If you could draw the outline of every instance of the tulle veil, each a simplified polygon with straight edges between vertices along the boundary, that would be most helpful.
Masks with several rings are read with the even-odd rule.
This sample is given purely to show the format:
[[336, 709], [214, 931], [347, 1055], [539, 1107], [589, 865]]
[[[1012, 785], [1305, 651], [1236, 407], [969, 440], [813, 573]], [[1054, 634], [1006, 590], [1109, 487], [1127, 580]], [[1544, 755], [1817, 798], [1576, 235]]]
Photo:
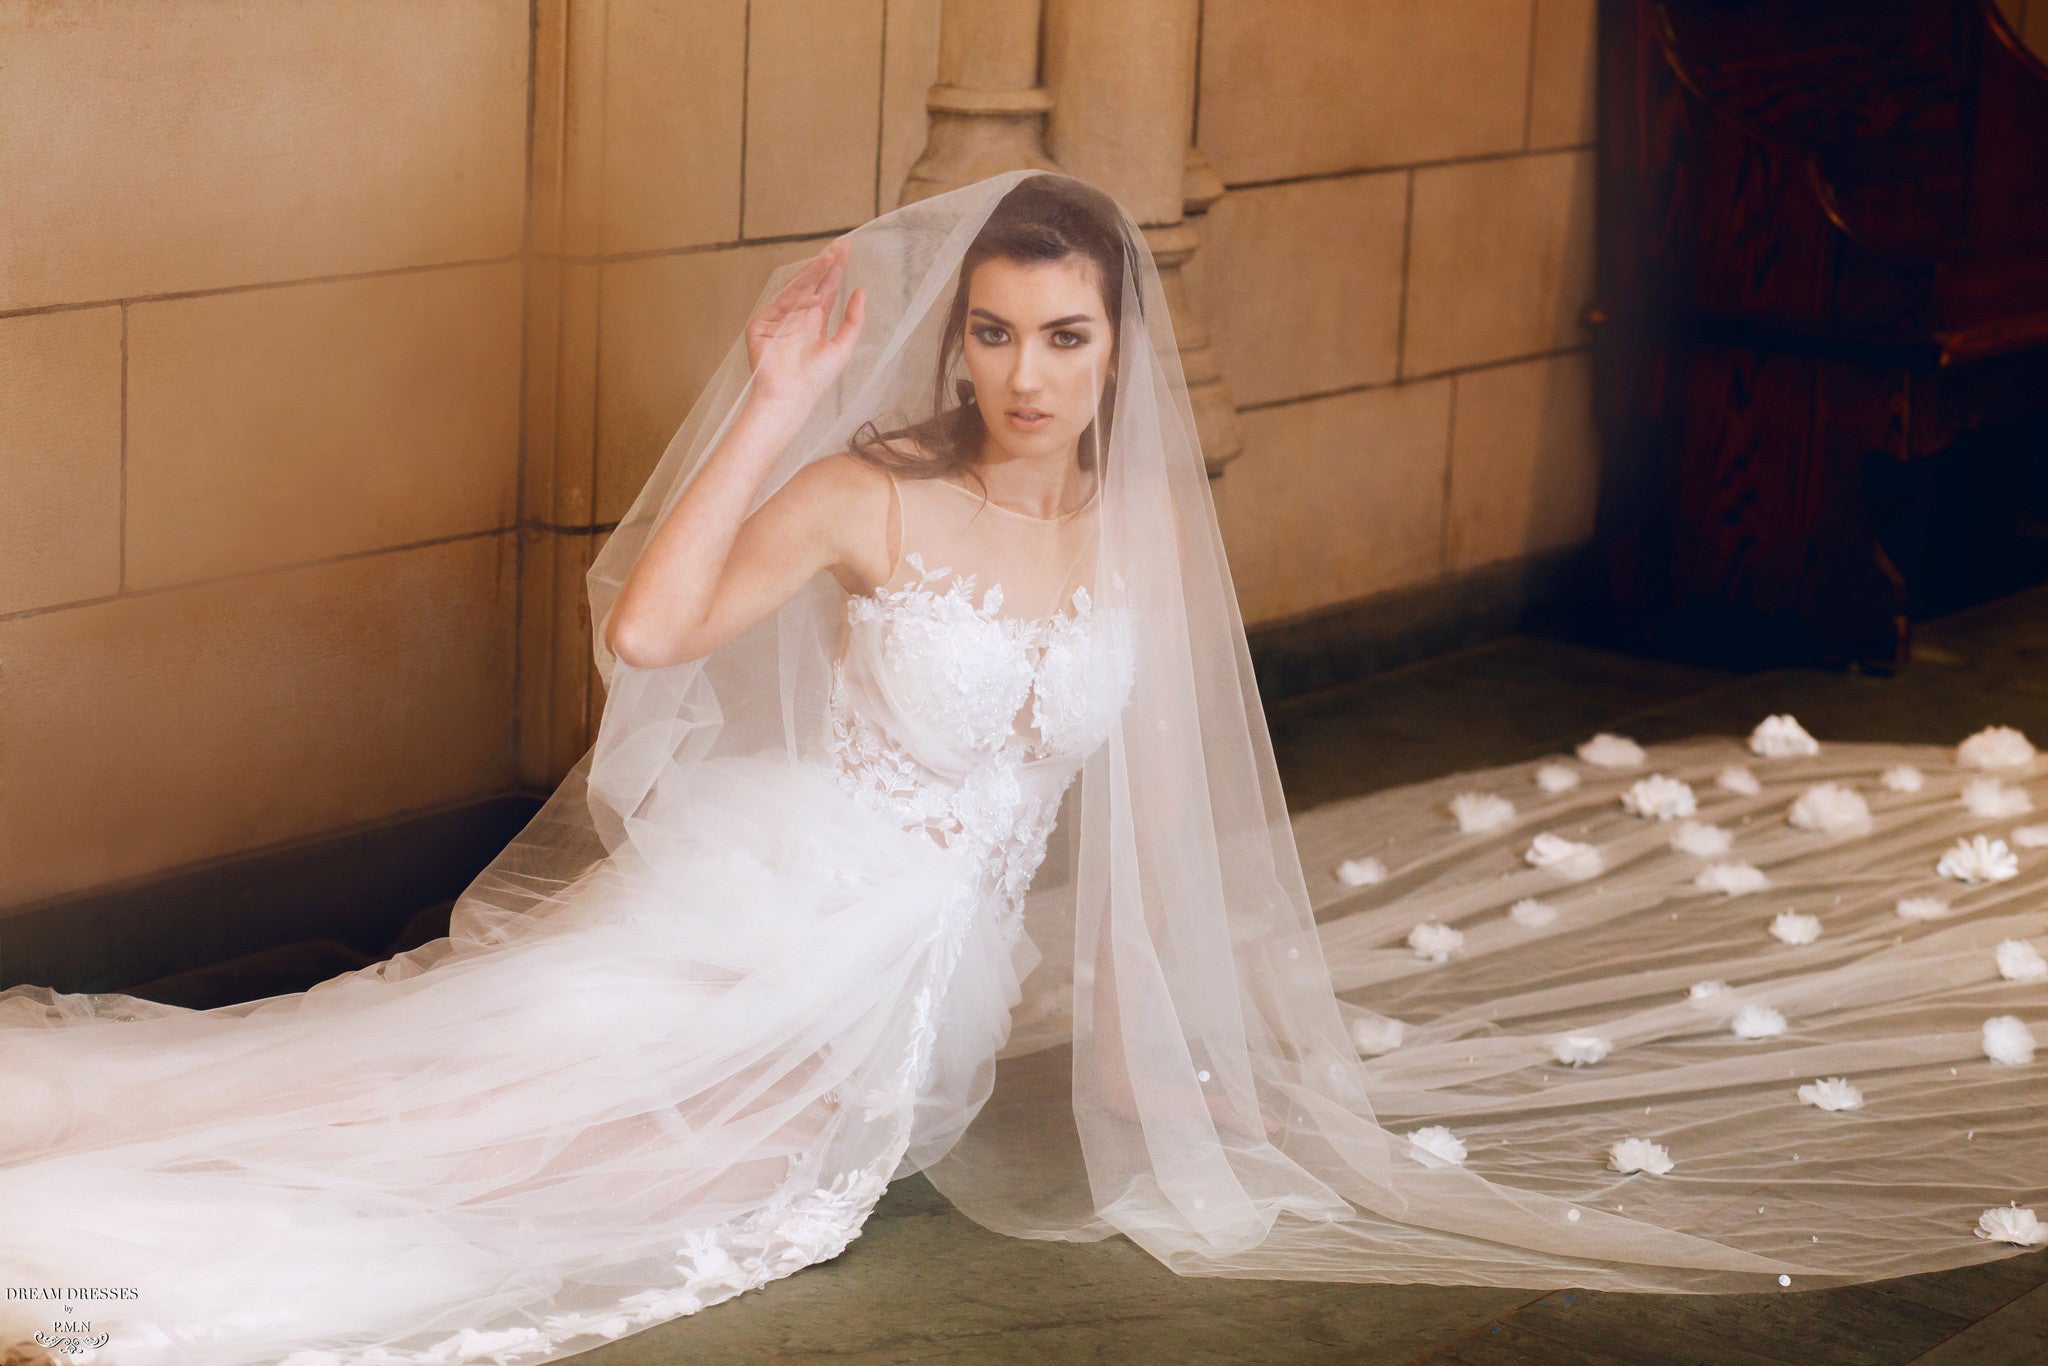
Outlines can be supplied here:
[[[1274, 761], [1161, 280], [1138, 224], [1121, 213], [1127, 263], [1100, 499], [1097, 591], [1130, 615], [1134, 688], [1119, 725], [1085, 761], [1028, 898], [1021, 995], [1001, 1058], [958, 1084], [943, 1142], [908, 1156], [965, 1214], [998, 1231], [1039, 1240], [1128, 1236], [1182, 1274], [1693, 1291], [1805, 1288], [1967, 1263], [2027, 1246], [1980, 1231], [1979, 1217], [2048, 1193], [2040, 1072], [1987, 1053], [1985, 1021], [2042, 1016], [2043, 988], [2000, 972], [1999, 944], [2044, 945], [2048, 858], [2033, 855], [2014, 878], [1962, 883], [1934, 871], [1947, 846], [1984, 825], [1960, 793], [1988, 773], [2015, 791], [2044, 770], [2022, 738], [1967, 746], [1746, 744], [1709, 738], [1644, 753], [1602, 741], [1577, 754], [1388, 793], [1315, 823], [1329, 860], [1305, 873]], [[768, 749], [797, 756], [816, 727], [838, 590], [821, 581], [757, 633], [697, 665], [643, 674], [606, 656], [605, 613], [646, 536], [736, 410], [748, 378], [737, 341], [589, 574], [595, 645], [608, 693], [598, 744], [536, 825], [615, 850], [637, 838], [632, 812], [709, 753]], [[970, 241], [1009, 190], [1039, 171], [1011, 171], [886, 214], [852, 232], [849, 283], [868, 287], [868, 326], [850, 364], [762, 490], [835, 449], [877, 412], [928, 412], [935, 327]], [[1657, 782], [1701, 793], [1689, 814], [1757, 830], [1722, 857], [1686, 848]], [[1786, 816], [1820, 783], [1871, 792], [1872, 826]], [[1818, 946], [1786, 945], [1767, 930], [1793, 904], [1826, 909], [1829, 936]], [[1799, 1088], [1853, 1072], [1870, 1103], [1834, 1111], [1801, 1100]], [[1490, 828], [1453, 813], [1492, 784], [1522, 808]], [[1351, 887], [1332, 875], [1342, 853], [1378, 854], [1383, 880]], [[1742, 1037], [1730, 1025], [1747, 1008], [1788, 1018], [1784, 1034]], [[1905, 920], [1896, 908], [1915, 897], [1954, 901], [1954, 919]], [[465, 906], [467, 925], [526, 907], [502, 894]], [[1916, 764], [1929, 776], [1911, 793], [1885, 786], [1879, 775]], [[1755, 795], [1716, 780], [1746, 760], [1758, 767]], [[1443, 927], [1462, 942], [1417, 941], [1416, 926]], [[1706, 870], [1754, 866], [1761, 887]], [[1583, 779], [1552, 791], [1544, 767]], [[1561, 841], [1593, 853], [1541, 858]], [[1653, 778], [1650, 808], [1626, 794]]]
[[[1118, 208], [1123, 257], [1117, 376], [1102, 413], [1093, 593], [1123, 621], [1130, 698], [1069, 789], [1028, 898], [1012, 967], [955, 990], [1016, 990], [982, 1010], [991, 1038], [940, 1070], [895, 1175], [922, 1170], [960, 1210], [993, 1230], [1036, 1240], [1126, 1236], [1181, 1274], [1682, 1291], [1800, 1289], [1963, 1264], [2048, 1239], [2019, 1205], [2048, 1196], [2043, 1086], [2027, 1022], [2045, 1017], [2048, 859], [2013, 829], [2044, 766], [2017, 732], [1991, 732], [1959, 747], [1816, 743], [1791, 720], [1647, 750], [1605, 735], [1574, 754], [1416, 785], [1289, 821], [1160, 277], [1140, 226]], [[811, 806], [790, 804], [786, 826], [733, 825], [734, 759], [799, 773], [821, 756], [842, 589], [822, 575], [753, 631], [696, 662], [640, 670], [605, 648], [608, 613], [650, 535], [740, 410], [750, 383], [745, 343], [736, 338], [587, 575], [593, 648], [606, 693], [597, 738], [531, 821], [456, 902], [449, 936], [305, 992], [205, 1012], [21, 986], [0, 993], [0, 1057], [82, 1081], [22, 1093], [0, 1128], [0, 1167], [63, 1142], [70, 1176], [92, 1178], [92, 1133], [117, 1131], [123, 1101], [161, 1130], [204, 1107], [207, 1074], [273, 1086], [275, 1106], [252, 1104], [246, 1132], [351, 1173], [354, 1216], [388, 1195], [394, 1154], [345, 1144], [307, 1155], [303, 1132], [263, 1113], [324, 1114], [368, 1127], [449, 1082], [480, 1098], [548, 1085], [553, 1124], [523, 1131], [520, 1163], [574, 1163], [613, 1196], [659, 1178], [675, 1054], [725, 1046], [757, 1061], [788, 1041], [677, 1040], [655, 1013], [664, 953], [693, 952], [687, 887], [662, 881], [684, 846], [801, 841]], [[849, 362], [762, 485], [759, 501], [877, 417], [931, 417], [942, 329], [966, 250], [1008, 193], [1041, 171], [1012, 171], [895, 210], [848, 232], [848, 285], [866, 288], [866, 323]], [[394, 1301], [426, 1281], [419, 1316], [608, 1307], [600, 1275], [576, 1303], [556, 1292], [566, 1268], [602, 1268], [616, 1225], [543, 1249], [506, 1224], [506, 1265], [436, 1282], [419, 1264], [383, 1276]], [[115, 1275], [130, 1253], [113, 1233], [83, 1246], [17, 1230], [0, 1238], [0, 1268]], [[176, 1230], [194, 1202], [248, 1195], [201, 1172], [181, 1186], [137, 1185], [128, 1206]], [[325, 1095], [303, 1059], [339, 1060], [372, 998], [419, 1005], [356, 1042], [345, 1099]], [[162, 1087], [113, 1063], [137, 1023], [188, 1051]], [[779, 951], [751, 941], [709, 955], [740, 981]], [[280, 1293], [253, 1233], [247, 1283]], [[507, 997], [551, 1000], [545, 1036]], [[645, 998], [618, 991], [618, 969], [647, 975]], [[636, 904], [589, 933], [606, 896]], [[872, 908], [879, 926], [904, 916], [902, 898]], [[473, 1169], [463, 1151], [420, 1177]], [[787, 266], [763, 286], [763, 304], [800, 268]]]

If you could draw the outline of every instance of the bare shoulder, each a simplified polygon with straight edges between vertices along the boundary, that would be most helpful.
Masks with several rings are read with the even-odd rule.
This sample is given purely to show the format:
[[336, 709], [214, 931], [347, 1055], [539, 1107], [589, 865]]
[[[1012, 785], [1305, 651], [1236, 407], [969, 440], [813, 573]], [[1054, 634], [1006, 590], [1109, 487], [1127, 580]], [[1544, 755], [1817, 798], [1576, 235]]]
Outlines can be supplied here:
[[811, 462], [792, 476], [785, 487], [804, 520], [833, 546], [835, 554], [834, 574], [849, 591], [863, 591], [888, 576], [889, 475], [877, 466], [843, 450]]

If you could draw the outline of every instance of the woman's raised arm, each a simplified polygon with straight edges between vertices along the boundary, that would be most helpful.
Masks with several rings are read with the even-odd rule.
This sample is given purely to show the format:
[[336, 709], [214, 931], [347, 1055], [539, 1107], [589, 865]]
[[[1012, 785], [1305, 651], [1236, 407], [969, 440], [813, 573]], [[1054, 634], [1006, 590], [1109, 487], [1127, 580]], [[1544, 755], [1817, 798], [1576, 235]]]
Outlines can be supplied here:
[[844, 238], [836, 240], [798, 272], [746, 329], [752, 383], [744, 406], [652, 536], [627, 577], [605, 625], [605, 643], [621, 661], [638, 668], [662, 667], [700, 657], [739, 635], [779, 607], [820, 569], [859, 565], [873, 556], [857, 541], [858, 529], [880, 524], [846, 501], [887, 496], [879, 474], [850, 459], [828, 458], [800, 471], [749, 517], [746, 513], [762, 482], [805, 421], [819, 397], [843, 369], [861, 327], [866, 291], [854, 289], [836, 334], [827, 335], [830, 311], [844, 277], [848, 250]]

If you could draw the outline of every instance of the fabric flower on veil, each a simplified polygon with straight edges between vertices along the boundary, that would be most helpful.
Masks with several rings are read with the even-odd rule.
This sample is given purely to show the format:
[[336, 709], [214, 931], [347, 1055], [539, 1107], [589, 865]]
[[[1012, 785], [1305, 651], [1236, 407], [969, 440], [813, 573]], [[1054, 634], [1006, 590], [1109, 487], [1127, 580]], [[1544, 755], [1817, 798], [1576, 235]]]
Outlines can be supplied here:
[[1407, 941], [1416, 955], [1437, 964], [1447, 963], [1450, 955], [1462, 947], [1465, 937], [1462, 931], [1433, 921], [1425, 921], [1413, 927]]
[[2048, 960], [2030, 943], [2024, 940], [2009, 938], [1998, 943], [1995, 952], [1995, 959], [2001, 975], [2006, 980], [2023, 983], [2048, 982]]
[[1395, 1018], [1370, 1015], [1363, 1015], [1352, 1020], [1348, 1030], [1354, 1046], [1361, 1055], [1375, 1056], [1389, 1052], [1400, 1047], [1404, 1039], [1405, 1031], [1404, 1021]]
[[1504, 826], [1514, 819], [1515, 809], [1511, 801], [1497, 794], [1466, 792], [1458, 795], [1451, 803], [1451, 810], [1458, 822], [1462, 834], [1481, 833]]
[[1976, 816], [1982, 819], [2002, 819], [2026, 814], [2032, 810], [2031, 798], [2024, 787], [2007, 785], [1993, 775], [1970, 780], [1963, 787], [1960, 794], [1963, 804]]
[[1861, 835], [1869, 832], [1873, 824], [1867, 801], [1855, 790], [1830, 781], [1809, 786], [1790, 807], [1786, 821], [1795, 828], [1835, 835]]
[[1993, 882], [2012, 878], [2018, 875], [2018, 862], [2003, 840], [1980, 834], [1968, 837], [1959, 837], [1957, 844], [1942, 855], [1936, 866], [1939, 875], [1972, 884]]
[[1783, 1014], [1773, 1008], [1752, 1002], [1741, 1007], [1731, 1021], [1730, 1030], [1740, 1038], [1755, 1039], [1775, 1037], [1784, 1033], [1787, 1027], [1787, 1022]]
[[1596, 1035], [1567, 1035], [1555, 1043], [1553, 1056], [1560, 1062], [1575, 1067], [1596, 1064], [1607, 1056], [1611, 1049], [1610, 1043], [1603, 1037]]
[[1631, 1137], [1615, 1142], [1609, 1149], [1609, 1165], [1612, 1170], [1626, 1174], [1640, 1172], [1656, 1175], [1668, 1174], [1675, 1165], [1664, 1146], [1648, 1140]]
[[2028, 738], [2018, 729], [2002, 725], [1987, 726], [1965, 739], [1957, 747], [1956, 762], [1959, 767], [1982, 769], [2025, 767], [2033, 762], [2036, 752]]
[[1828, 1077], [1797, 1087], [1797, 1097], [1803, 1103], [1831, 1113], [1861, 1108], [1864, 1104], [1864, 1095], [1858, 1087], [1842, 1077]]
[[1818, 743], [1790, 713], [1769, 715], [1755, 727], [1748, 739], [1748, 745], [1752, 752], [1762, 757], [1773, 758], [1808, 756], [1818, 753]]
[[1918, 792], [1925, 784], [1924, 774], [1917, 766], [1910, 764], [1898, 764], [1887, 768], [1879, 779], [1888, 790], [1900, 793]]
[[1630, 767], [1642, 764], [1647, 756], [1641, 746], [1631, 739], [1601, 731], [1575, 748], [1578, 757], [1586, 763], [1604, 767]]
[[1684, 782], [1661, 774], [1653, 774], [1634, 783], [1621, 797], [1621, 804], [1631, 815], [1663, 821], [1696, 815], [1696, 799], [1692, 788]]
[[1693, 880], [1693, 885], [1701, 890], [1720, 891], [1732, 896], [1760, 890], [1769, 885], [1768, 877], [1761, 870], [1746, 862], [1717, 860], [1703, 867]]
[[1907, 897], [1898, 899], [1895, 908], [1896, 914], [1903, 920], [1922, 922], [1946, 917], [1951, 909], [1949, 903], [1934, 897]]
[[2023, 1246], [2036, 1246], [2048, 1244], [2048, 1225], [2039, 1220], [2032, 1208], [2017, 1208], [2015, 1201], [2013, 1206], [1984, 1210], [1975, 1232], [1980, 1239], [2008, 1242]]
[[2036, 1040], [2024, 1022], [2015, 1016], [2005, 1015], [1991, 1018], [1985, 1021], [1982, 1031], [1982, 1044], [1985, 1055], [1994, 1062], [2012, 1066], [2022, 1066], [2032, 1062], [2036, 1049]]
[[1374, 884], [1384, 880], [1388, 874], [1384, 864], [1378, 857], [1369, 856], [1361, 858], [1348, 858], [1340, 862], [1335, 869], [1336, 878], [1345, 886], [1356, 887]]
[[1603, 861], [1599, 850], [1591, 844], [1574, 841], [1547, 832], [1536, 835], [1523, 857], [1531, 865], [1573, 880], [1585, 880], [1599, 875], [1603, 870]]
[[1726, 765], [1717, 776], [1716, 783], [1721, 788], [1741, 795], [1756, 796], [1761, 790], [1760, 782], [1745, 765]]
[[1694, 820], [1686, 820], [1674, 832], [1671, 839], [1672, 847], [1682, 852], [1705, 858], [1714, 858], [1726, 853], [1732, 845], [1732, 833], [1722, 827]]
[[1467, 1147], [1449, 1128], [1442, 1126], [1428, 1126], [1406, 1135], [1411, 1145], [1409, 1156], [1414, 1160], [1426, 1166], [1463, 1165], [1467, 1155]]
[[1773, 937], [1788, 945], [1801, 946], [1815, 943], [1821, 935], [1821, 924], [1817, 916], [1788, 910], [1780, 913], [1771, 921], [1770, 932]]

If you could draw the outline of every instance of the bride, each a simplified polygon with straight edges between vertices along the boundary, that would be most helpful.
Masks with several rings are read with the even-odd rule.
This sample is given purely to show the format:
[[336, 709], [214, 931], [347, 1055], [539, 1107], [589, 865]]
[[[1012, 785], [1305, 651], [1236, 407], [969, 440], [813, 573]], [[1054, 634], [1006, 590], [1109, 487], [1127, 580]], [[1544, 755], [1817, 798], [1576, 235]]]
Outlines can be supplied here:
[[1793, 717], [1649, 749], [1603, 733], [1571, 753], [1399, 789], [1303, 818], [1287, 819], [1156, 267], [1130, 216], [1079, 179], [1019, 170], [881, 216], [777, 277], [589, 573], [594, 649], [608, 690], [597, 741], [535, 818], [458, 900], [448, 937], [300, 992], [205, 1011], [21, 985], [0, 993], [0, 1335], [81, 1363], [541, 1363], [711, 1305], [844, 1250], [890, 1179], [919, 1170], [974, 1220], [1026, 1239], [1130, 1238], [1181, 1274], [1684, 1291], [1794, 1290], [1966, 1264], [2048, 1240], [2029, 1207], [2048, 1193], [2036, 1031], [2048, 1014], [2048, 827], [2020, 825], [2042, 766], [2023, 734], [1995, 726], [1950, 747], [1819, 743]]

